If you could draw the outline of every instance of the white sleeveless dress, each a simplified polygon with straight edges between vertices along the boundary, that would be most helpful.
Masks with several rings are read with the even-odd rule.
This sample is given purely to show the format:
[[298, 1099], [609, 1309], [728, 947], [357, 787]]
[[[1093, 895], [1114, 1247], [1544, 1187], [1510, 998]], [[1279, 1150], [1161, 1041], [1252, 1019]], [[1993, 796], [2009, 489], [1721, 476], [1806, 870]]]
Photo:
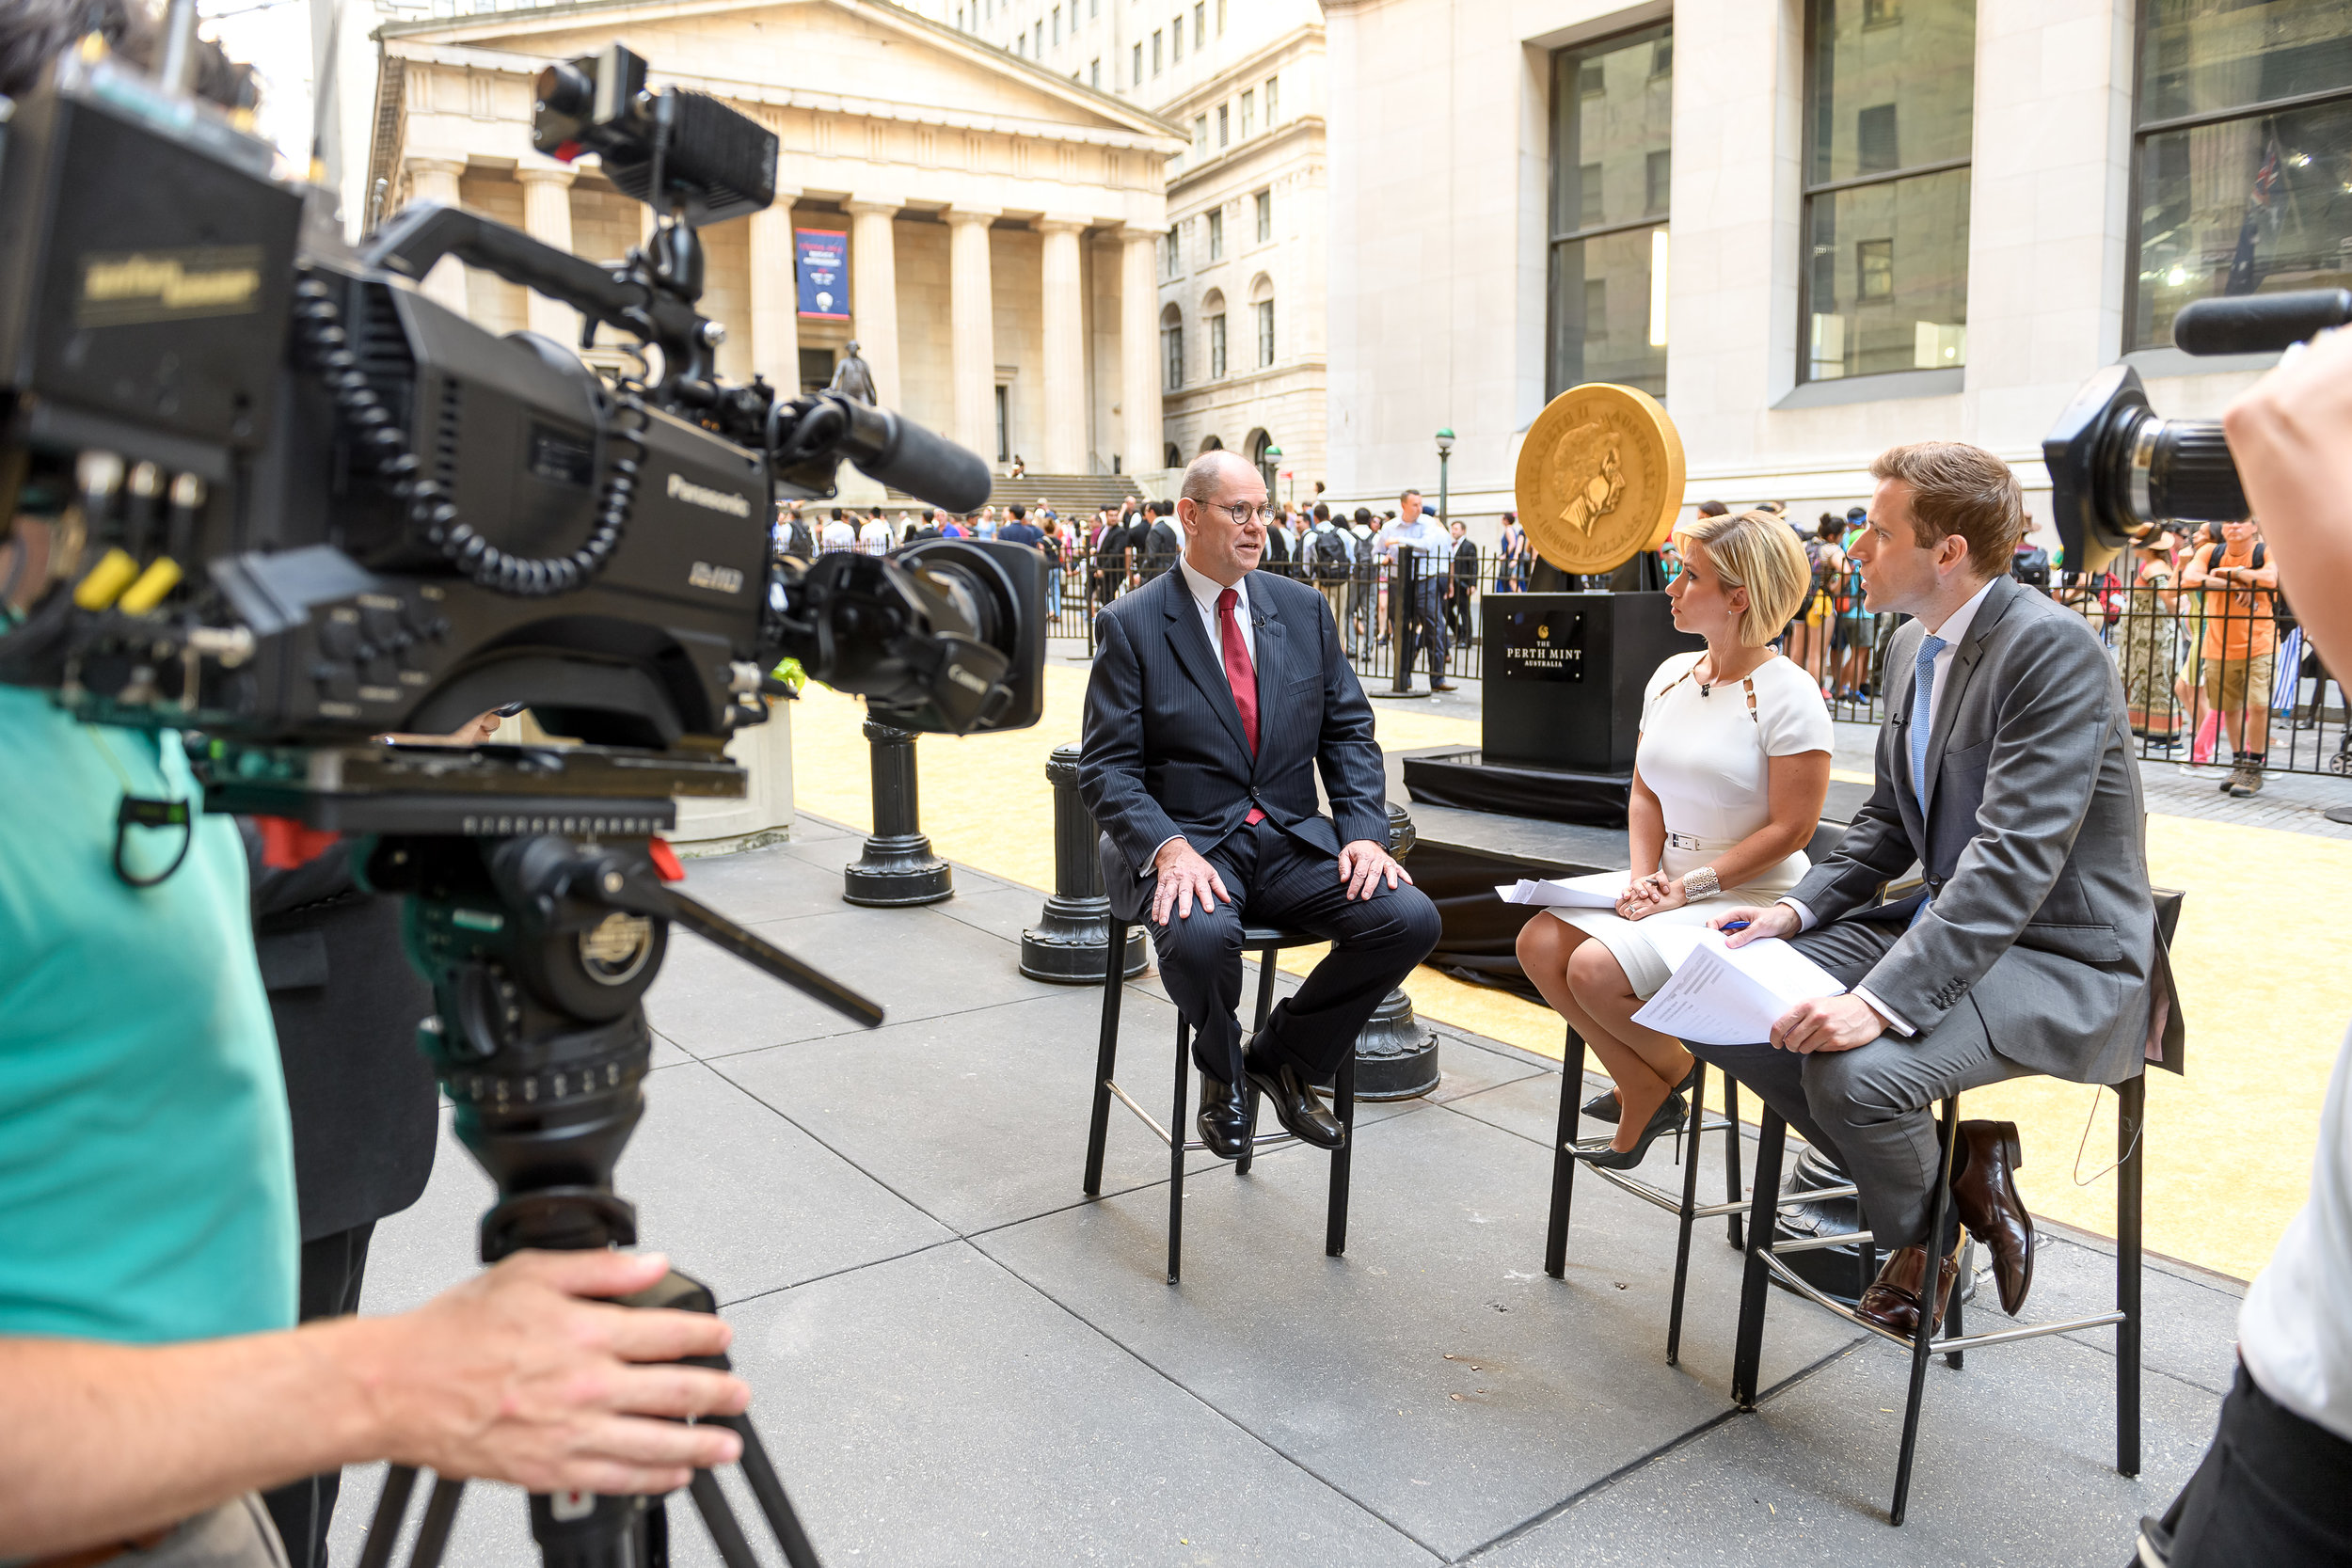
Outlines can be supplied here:
[[[1702, 689], [1692, 672], [1702, 654], [1685, 652], [1663, 662], [1647, 681], [1635, 768], [1661, 804], [1667, 836], [1661, 867], [1675, 878], [1709, 863], [1769, 822], [1768, 758], [1833, 749], [1833, 724], [1818, 688], [1802, 669], [1784, 656], [1772, 656], [1743, 681]], [[1714, 896], [1629, 922], [1610, 911], [1551, 909], [1549, 912], [1602, 942], [1623, 968], [1636, 995], [1646, 999], [1663, 986], [1671, 973], [1643, 931], [1653, 923], [1700, 925], [1731, 907], [1768, 904], [1794, 887], [1811, 867], [1807, 855], [1800, 849], [1739, 888], [1724, 888]]]

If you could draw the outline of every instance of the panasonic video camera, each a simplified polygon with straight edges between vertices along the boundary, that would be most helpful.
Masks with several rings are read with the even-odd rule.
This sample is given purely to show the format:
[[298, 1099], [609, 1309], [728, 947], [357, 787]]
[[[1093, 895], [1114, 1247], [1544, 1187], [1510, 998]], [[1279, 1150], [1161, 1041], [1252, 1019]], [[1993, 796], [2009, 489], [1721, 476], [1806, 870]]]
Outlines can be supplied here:
[[[743, 775], [722, 753], [733, 731], [766, 720], [772, 668], [787, 656], [898, 728], [962, 733], [1033, 724], [1041, 713], [1045, 562], [1025, 546], [939, 539], [886, 556], [771, 560], [778, 499], [832, 495], [838, 461], [952, 511], [977, 508], [991, 485], [981, 460], [889, 412], [838, 395], [726, 384], [713, 370], [722, 327], [702, 316], [702, 225], [764, 209], [773, 197], [775, 135], [713, 98], [646, 85], [646, 62], [617, 46], [541, 72], [533, 143], [564, 161], [593, 151], [612, 182], [659, 214], [648, 243], [620, 261], [592, 263], [461, 209], [411, 204], [354, 250], [342, 244], [323, 195], [273, 175], [274, 152], [207, 106], [95, 49], [66, 57], [0, 121], [0, 680], [51, 689], [89, 720], [201, 732], [209, 803], [361, 832], [632, 832], [666, 825], [672, 796], [740, 794]], [[623, 367], [598, 373], [570, 346], [522, 331], [499, 337], [438, 305], [417, 285], [446, 256], [568, 304]], [[441, 732], [511, 704], [583, 747], [439, 751], [367, 745], [385, 732]]]

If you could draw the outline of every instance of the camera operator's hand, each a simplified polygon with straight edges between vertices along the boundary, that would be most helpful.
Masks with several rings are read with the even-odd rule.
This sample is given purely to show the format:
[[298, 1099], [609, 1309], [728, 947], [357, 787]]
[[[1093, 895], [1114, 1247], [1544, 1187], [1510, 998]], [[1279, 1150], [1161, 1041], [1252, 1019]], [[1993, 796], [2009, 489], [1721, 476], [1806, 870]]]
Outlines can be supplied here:
[[740, 1413], [750, 1399], [745, 1383], [712, 1370], [655, 1364], [719, 1354], [731, 1338], [727, 1323], [705, 1313], [635, 1309], [580, 1298], [624, 1294], [651, 1286], [666, 1274], [665, 1259], [611, 1252], [520, 1253], [400, 1318], [354, 1321], [379, 1361], [360, 1360], [369, 1399], [386, 1427], [384, 1452], [445, 1476], [496, 1478], [539, 1492], [662, 1493], [687, 1484], [691, 1469], [732, 1462], [740, 1450], [738, 1436], [723, 1428], [660, 1418]]

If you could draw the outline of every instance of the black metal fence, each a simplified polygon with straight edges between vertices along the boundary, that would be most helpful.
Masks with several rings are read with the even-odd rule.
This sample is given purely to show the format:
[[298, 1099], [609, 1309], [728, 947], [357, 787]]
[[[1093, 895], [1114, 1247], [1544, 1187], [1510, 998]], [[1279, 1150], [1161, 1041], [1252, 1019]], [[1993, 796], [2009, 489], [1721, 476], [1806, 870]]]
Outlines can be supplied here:
[[[2176, 576], [2128, 583], [2104, 574], [2088, 582], [2033, 586], [2087, 621], [2119, 667], [2141, 758], [2218, 765], [2259, 753], [2265, 771], [2352, 776], [2352, 742], [2344, 689], [2318, 659], [2280, 595], [2257, 591], [2179, 588]], [[1423, 686], [1441, 637], [1440, 667], [1449, 681], [1482, 678], [1481, 604], [1489, 594], [1527, 591], [1533, 562], [1483, 551], [1450, 558], [1358, 562], [1344, 568], [1293, 562], [1263, 567], [1316, 586], [1329, 603], [1349, 661], [1365, 684], [1394, 688], [1400, 656], [1407, 657], [1410, 685]], [[1779, 646], [1816, 677], [1838, 720], [1876, 724], [1885, 717], [1885, 652], [1900, 618], [1867, 610], [1857, 572], [1824, 573], [1804, 613], [1793, 622]], [[1093, 613], [1102, 604], [1172, 567], [1174, 559], [1129, 554], [1118, 562], [1099, 562], [1081, 550], [1065, 555], [1053, 577], [1051, 636], [1093, 643]]]

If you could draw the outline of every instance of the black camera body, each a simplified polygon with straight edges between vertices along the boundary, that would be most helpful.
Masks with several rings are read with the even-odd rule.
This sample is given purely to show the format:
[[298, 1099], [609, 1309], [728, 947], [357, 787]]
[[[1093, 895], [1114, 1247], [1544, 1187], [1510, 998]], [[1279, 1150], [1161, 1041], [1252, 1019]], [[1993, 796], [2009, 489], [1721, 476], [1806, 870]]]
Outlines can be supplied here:
[[[2219, 420], [2163, 419], [2154, 413], [2137, 370], [2120, 363], [2103, 369], [2083, 385], [2043, 442], [2045, 463], [2052, 479], [2054, 517], [2070, 571], [2094, 570], [2161, 523], [2176, 520], [2229, 521], [2249, 515], [2247, 499]], [[2174, 343], [2191, 356], [2213, 356], [2276, 352], [2352, 320], [2352, 291], [2312, 290], [2204, 299], [2186, 306], [2174, 320]]]
[[[409, 785], [469, 795], [463, 820], [480, 823], [484, 794], [589, 800], [588, 790], [725, 792], [727, 736], [768, 717], [769, 671], [787, 655], [899, 727], [965, 732], [1034, 723], [1041, 708], [1044, 560], [1021, 546], [946, 541], [891, 558], [771, 559], [776, 499], [829, 495], [839, 459], [959, 511], [984, 501], [990, 481], [980, 461], [891, 414], [828, 392], [790, 400], [716, 377], [694, 222], [765, 206], [773, 190], [774, 135], [713, 99], [645, 89], [644, 63], [618, 47], [561, 68], [538, 134], [552, 150], [596, 150], [666, 215], [646, 248], [611, 264], [576, 259], [472, 214], [428, 204], [406, 209], [356, 252], [271, 169], [271, 151], [211, 112], [104, 58], [68, 57], [10, 116], [0, 149], [0, 540], [27, 519], [48, 526], [25, 621], [0, 639], [0, 680], [52, 689], [88, 718], [204, 732], [215, 804], [249, 810], [265, 782], [278, 806], [323, 827], [365, 827], [337, 752], [388, 732], [446, 733], [493, 706], [527, 705], [550, 733], [677, 763], [633, 773], [582, 764], [557, 785], [525, 767], [424, 770]], [[585, 348], [608, 331], [636, 369], [599, 374], [566, 346], [526, 332], [497, 337], [442, 307], [415, 285], [445, 255], [495, 272], [579, 309]], [[604, 115], [593, 124], [559, 113], [568, 91]], [[398, 820], [424, 832], [412, 800]]]

